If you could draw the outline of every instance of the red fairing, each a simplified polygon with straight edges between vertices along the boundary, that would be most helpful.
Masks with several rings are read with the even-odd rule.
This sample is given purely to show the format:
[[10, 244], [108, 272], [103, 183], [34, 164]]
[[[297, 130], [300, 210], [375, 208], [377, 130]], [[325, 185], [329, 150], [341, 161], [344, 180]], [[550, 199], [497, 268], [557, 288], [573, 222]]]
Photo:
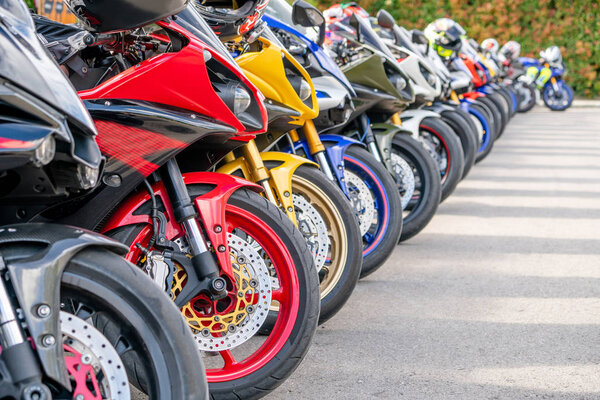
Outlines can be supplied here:
[[[225, 215], [226, 205], [231, 195], [237, 190], [245, 187], [259, 193], [263, 190], [259, 185], [234, 176], [211, 172], [193, 172], [182, 175], [187, 186], [193, 184], [214, 185], [213, 189], [204, 195], [197, 197], [194, 201], [207, 236], [214, 249], [224, 246], [224, 251], [215, 251], [222, 271], [231, 279], [235, 281], [233, 273], [227, 240], [227, 232], [223, 225], [226, 220]], [[103, 228], [102, 233], [106, 233], [117, 228], [133, 224], [153, 224], [148, 214], [135, 215], [135, 211], [151, 199], [147, 191], [142, 191], [131, 197], [115, 212]], [[173, 240], [185, 234], [180, 225], [176, 222], [170, 201], [165, 201], [168, 197], [164, 184], [160, 181], [152, 185], [155, 196], [162, 198], [167, 220], [166, 229], [167, 240]], [[135, 240], [126, 259], [135, 251]], [[218, 224], [222, 230], [215, 229]]]
[[474, 87], [479, 87], [485, 84], [485, 82], [482, 78], [478, 73], [475, 64], [472, 59], [463, 54], [459, 55], [471, 73], [472, 77], [472, 83], [476, 86]]
[[[178, 52], [160, 54], [132, 67], [92, 89], [78, 92], [83, 100], [107, 99], [138, 100], [162, 104], [188, 110], [192, 113], [204, 115], [225, 123], [237, 129], [239, 135], [265, 133], [267, 125], [267, 113], [263, 102], [265, 97], [243, 75], [235, 65], [191, 34], [173, 22], [163, 21], [156, 23], [165, 29], [177, 32], [188, 39], [189, 43]], [[231, 66], [230, 70], [244, 82], [258, 101], [264, 125], [261, 130], [249, 132], [216, 93], [211, 84], [204, 59], [204, 52], [209, 52], [213, 58], [225, 65]]]

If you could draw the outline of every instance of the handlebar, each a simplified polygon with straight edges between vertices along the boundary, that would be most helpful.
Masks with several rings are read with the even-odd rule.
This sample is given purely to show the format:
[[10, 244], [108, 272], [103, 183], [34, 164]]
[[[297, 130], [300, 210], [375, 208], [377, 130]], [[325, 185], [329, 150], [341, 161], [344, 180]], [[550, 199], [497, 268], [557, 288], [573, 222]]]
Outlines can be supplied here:
[[82, 38], [83, 42], [86, 46], [115, 45], [119, 40], [119, 34], [96, 34], [88, 33]]

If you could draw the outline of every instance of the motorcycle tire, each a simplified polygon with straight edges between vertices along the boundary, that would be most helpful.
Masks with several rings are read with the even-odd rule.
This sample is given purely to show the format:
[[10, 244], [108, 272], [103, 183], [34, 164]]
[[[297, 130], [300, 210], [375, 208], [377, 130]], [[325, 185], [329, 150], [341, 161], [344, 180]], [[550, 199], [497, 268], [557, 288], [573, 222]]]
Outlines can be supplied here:
[[505, 98], [497, 92], [495, 92], [487, 96], [495, 105], [497, 110], [499, 111], [502, 123], [501, 124], [501, 128], [499, 133], [498, 138], [503, 134], [505, 130], [510, 118], [509, 111], [509, 105]]
[[464, 166], [464, 153], [459, 139], [449, 125], [437, 118], [426, 118], [421, 121], [419, 128], [419, 134], [421, 138], [427, 141], [428, 145], [434, 145], [433, 149], [438, 157], [437, 161], [441, 177], [442, 191], [441, 202], [450, 196], [462, 178]]
[[503, 129], [503, 120], [502, 115], [496, 104], [492, 99], [486, 96], [476, 99], [480, 102], [487, 106], [488, 110], [491, 115], [493, 120], [494, 132], [494, 140], [497, 140]]
[[478, 138], [475, 136], [476, 132], [472, 131], [471, 125], [467, 121], [457, 110], [442, 111], [441, 114], [443, 121], [451, 127], [460, 140], [464, 156], [464, 165], [461, 180], [468, 174], [474, 164], [476, 155], [478, 148]]
[[490, 154], [494, 145], [494, 129], [492, 125], [493, 120], [485, 104], [477, 102], [474, 102], [469, 105], [470, 113], [473, 121], [482, 126], [479, 128], [484, 130], [484, 135], [488, 135], [487, 140], [484, 140], [480, 147], [475, 160], [476, 164], [480, 162]]
[[515, 115], [516, 111], [515, 97], [509, 86], [504, 85], [499, 87], [498, 93], [502, 96], [503, 96], [509, 106], [508, 111], [509, 117], [509, 121]]
[[567, 102], [562, 104], [557, 105], [552, 102], [554, 94], [554, 89], [551, 84], [547, 84], [543, 89], [542, 96], [544, 103], [550, 110], [555, 111], [564, 111], [570, 107], [573, 101], [574, 95], [573, 89], [567, 84], [563, 81], [559, 81], [563, 95], [567, 97]]
[[[216, 357], [205, 357], [206, 373], [211, 399], [256, 399], [264, 396], [277, 387], [298, 367], [306, 354], [316, 330], [319, 314], [319, 282], [313, 259], [305, 240], [290, 219], [273, 204], [258, 194], [245, 189], [239, 189], [231, 195], [226, 207], [226, 223], [228, 233], [235, 234], [233, 243], [237, 242], [243, 248], [259, 246], [262, 252], [250, 258], [255, 267], [245, 267], [245, 271], [258, 270], [265, 255], [272, 263], [268, 273], [255, 274], [256, 280], [269, 282], [275, 279], [279, 288], [272, 282], [272, 300], [279, 303], [278, 319], [270, 333], [264, 336], [254, 334], [251, 338], [240, 338], [233, 348], [218, 351], [219, 339], [227, 339], [228, 331], [221, 336], [216, 336], [209, 330], [206, 342], [218, 337], [207, 353]], [[149, 226], [137, 224], [115, 229], [111, 236], [130, 246], [129, 259], [139, 259], [142, 255], [136, 248], [135, 243], [146, 244], [152, 234]], [[188, 190], [192, 199], [211, 190], [207, 185], [188, 185]], [[259, 310], [261, 305], [252, 303], [257, 308], [247, 314], [267, 318], [270, 302], [265, 310]], [[202, 345], [202, 332], [194, 336], [198, 342], [197, 346], [191, 347], [187, 350], [194, 352]], [[236, 335], [245, 325], [230, 334], [236, 340]], [[178, 285], [185, 281], [185, 276], [178, 276]], [[264, 321], [256, 321], [256, 333]], [[241, 344], [246, 344], [243, 349], [237, 348]]]
[[401, 235], [403, 223], [401, 201], [395, 182], [383, 164], [375, 159], [367, 150], [358, 146], [349, 146], [344, 155], [344, 161], [345, 181], [351, 202], [354, 207], [355, 212], [359, 217], [359, 221], [363, 242], [363, 263], [360, 276], [362, 278], [376, 271], [391, 255]]
[[518, 95], [518, 101], [519, 99], [518, 108], [517, 112], [524, 113], [530, 111], [536, 104], [536, 89], [534, 85], [518, 81], [512, 84]]
[[[349, 298], [357, 283], [361, 272], [362, 264], [362, 240], [358, 223], [354, 212], [346, 196], [336, 184], [328, 179], [324, 173], [312, 166], [302, 165], [292, 175], [292, 196], [300, 196], [314, 207], [313, 212], [317, 212], [326, 226], [330, 241], [329, 252], [326, 257], [326, 264], [318, 270], [320, 283], [320, 309], [319, 324], [323, 324], [340, 310]], [[263, 334], [271, 330], [276, 320], [276, 313], [271, 313], [260, 330]], [[313, 224], [299, 220], [298, 227], [306, 239], [313, 235], [308, 226]], [[266, 168], [271, 167], [267, 161]]]
[[[398, 156], [408, 164], [412, 171], [412, 175], [416, 186], [408, 205], [404, 212], [404, 223], [399, 242], [405, 241], [413, 237], [423, 230], [433, 218], [440, 204], [442, 192], [438, 166], [429, 154], [423, 147], [421, 143], [408, 134], [396, 134], [392, 141], [392, 156]], [[400, 177], [393, 173], [392, 174], [397, 181], [398, 186], [401, 188], [402, 182], [398, 181]]]
[[[75, 255], [66, 266], [61, 279], [61, 309], [94, 326], [110, 343], [119, 354], [131, 383], [148, 395], [151, 400], [166, 399], [208, 399], [208, 390], [203, 362], [198, 351], [190, 351], [195, 345], [183, 319], [172, 301], [153, 284], [143, 272], [119, 256], [105, 249], [97, 248], [87, 248]], [[38, 251], [30, 246], [11, 245], [2, 247], [2, 255], [7, 262], [26, 257]]]

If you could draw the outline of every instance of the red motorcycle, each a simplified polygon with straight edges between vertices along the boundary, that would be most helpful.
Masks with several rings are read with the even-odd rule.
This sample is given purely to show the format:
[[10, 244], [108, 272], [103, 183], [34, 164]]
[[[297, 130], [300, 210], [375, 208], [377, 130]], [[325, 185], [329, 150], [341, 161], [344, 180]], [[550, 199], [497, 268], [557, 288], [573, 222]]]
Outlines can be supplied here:
[[[80, 2], [72, 9], [89, 30], [85, 31], [38, 19], [38, 30], [45, 34], [63, 66], [68, 67], [72, 81], [96, 123], [99, 145], [106, 159], [101, 185], [82, 201], [59, 204], [39, 216], [69, 222], [105, 233], [127, 244], [130, 250], [126, 258], [141, 268], [178, 304], [200, 350], [207, 355], [205, 362], [211, 395], [215, 398], [259, 397], [278, 386], [299, 364], [307, 351], [316, 328], [319, 310], [319, 282], [311, 255], [301, 234], [278, 208], [259, 195], [260, 187], [237, 177], [208, 172], [224, 155], [266, 130], [266, 113], [262, 96], [240, 71], [212, 31], [192, 8], [184, 9], [185, 21], [196, 19], [191, 32], [177, 25], [175, 17], [141, 29], [130, 30], [142, 25], [140, 20], [113, 26], [115, 10], [103, 10], [101, 4]], [[257, 336], [272, 304], [278, 305], [277, 321], [268, 335]], [[119, 29], [119, 33], [93, 34], [88, 31], [104, 32]], [[63, 218], [61, 214], [68, 207], [71, 215]], [[61, 46], [71, 46], [70, 51], [60, 52]]]

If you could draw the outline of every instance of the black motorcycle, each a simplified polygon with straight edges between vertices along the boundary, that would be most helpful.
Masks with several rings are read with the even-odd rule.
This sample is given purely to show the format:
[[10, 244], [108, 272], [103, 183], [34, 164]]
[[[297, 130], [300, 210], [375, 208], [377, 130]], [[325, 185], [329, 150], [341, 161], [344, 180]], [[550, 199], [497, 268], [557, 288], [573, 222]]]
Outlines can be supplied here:
[[[117, 242], [92, 232], [69, 226], [45, 223], [23, 223], [0, 226], [0, 338], [2, 349], [0, 356], [0, 399], [130, 399], [130, 383], [154, 399], [204, 399], [209, 395], [199, 353], [190, 351], [194, 343], [178, 310], [166, 295], [158, 291], [144, 273], [121, 257], [128, 249]], [[21, 0], [0, 0], [0, 184], [0, 212], [5, 216], [16, 210], [33, 209], [22, 205], [34, 205], [83, 196], [96, 186], [104, 162], [95, 140], [96, 131], [93, 122], [71, 85], [39, 41], [29, 12]], [[14, 220], [28, 221], [32, 216], [17, 212], [13, 216]], [[190, 371], [194, 371], [194, 379], [186, 378]]]

